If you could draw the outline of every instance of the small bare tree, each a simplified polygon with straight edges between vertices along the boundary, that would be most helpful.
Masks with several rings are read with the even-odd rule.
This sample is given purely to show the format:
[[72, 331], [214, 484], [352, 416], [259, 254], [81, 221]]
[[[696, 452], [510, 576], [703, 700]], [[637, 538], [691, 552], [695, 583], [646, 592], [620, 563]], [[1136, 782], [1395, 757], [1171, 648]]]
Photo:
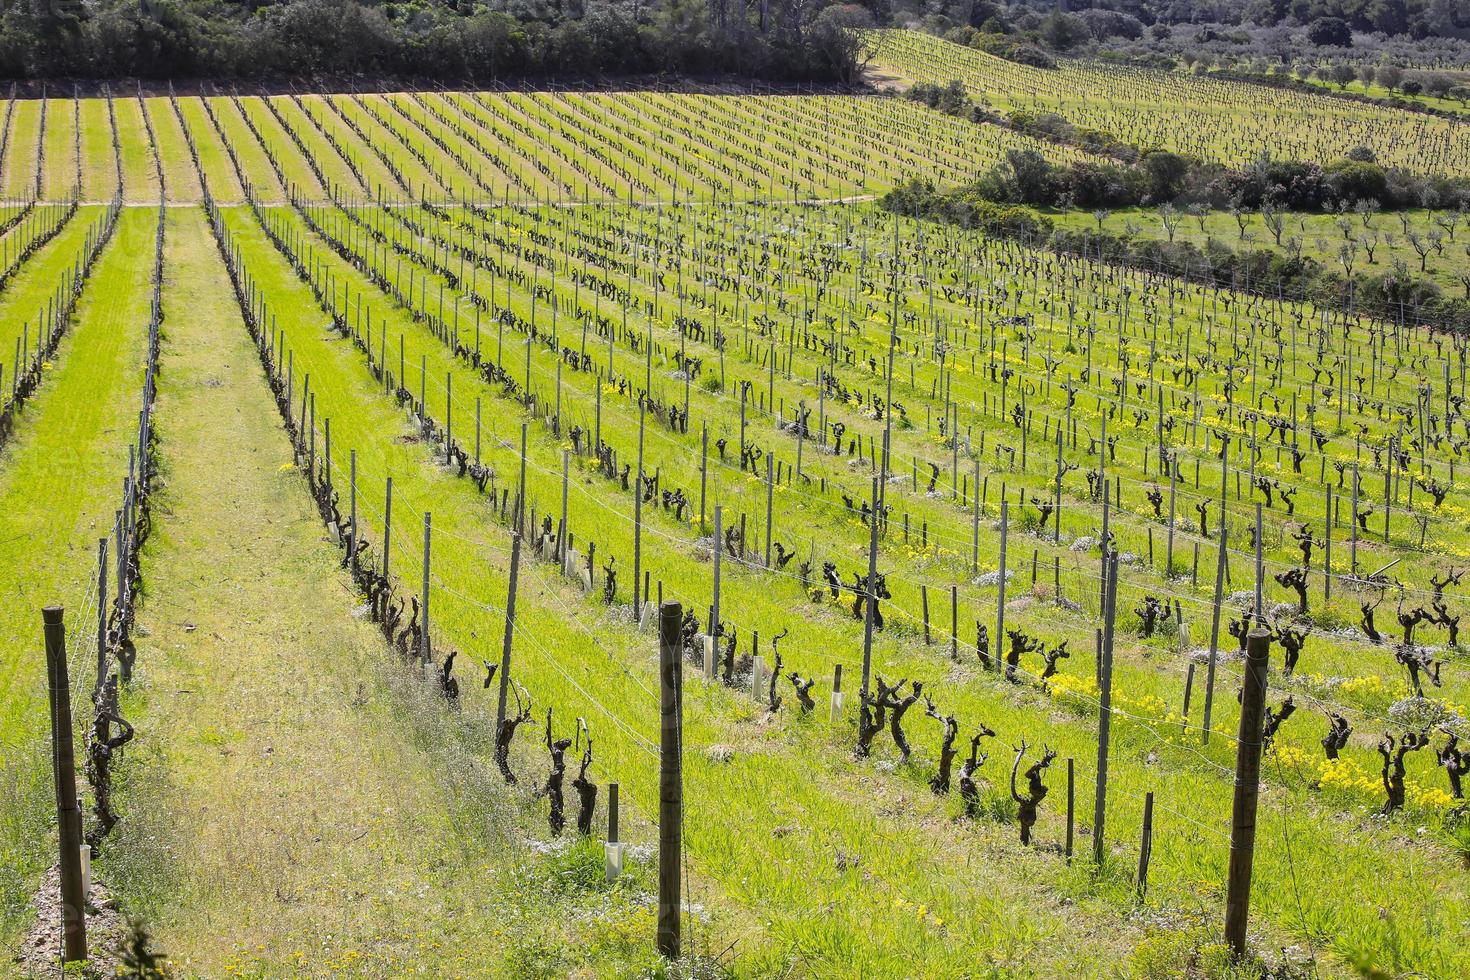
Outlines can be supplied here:
[[1166, 203], [1158, 208], [1159, 219], [1166, 233], [1169, 242], [1173, 243], [1182, 217], [1179, 211], [1170, 203]]
[[1281, 240], [1285, 225], [1285, 215], [1271, 204], [1263, 204], [1260, 210], [1260, 214], [1263, 224], [1272, 235], [1275, 243], [1278, 247], [1282, 244]]

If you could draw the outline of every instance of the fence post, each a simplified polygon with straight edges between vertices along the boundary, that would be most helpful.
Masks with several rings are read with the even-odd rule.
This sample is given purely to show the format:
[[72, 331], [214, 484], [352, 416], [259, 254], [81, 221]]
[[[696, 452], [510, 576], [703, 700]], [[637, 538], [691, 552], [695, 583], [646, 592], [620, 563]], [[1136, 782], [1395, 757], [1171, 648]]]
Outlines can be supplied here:
[[1104, 837], [1109, 744], [1111, 721], [1111, 688], [1118, 564], [1118, 554], [1110, 553], [1106, 564], [1103, 643], [1101, 654], [1101, 682], [1100, 687], [1098, 749], [1093, 831], [1094, 862], [1101, 865], [1105, 852]]
[[1075, 814], [1075, 782], [1074, 761], [1070, 756], [1067, 760], [1067, 798], [1065, 847], [1064, 854], [1066, 861], [1070, 865], [1073, 853]]
[[1324, 563], [1324, 588], [1323, 605], [1326, 606], [1330, 602], [1332, 575], [1331, 549], [1334, 520], [1333, 505], [1334, 505], [1332, 488], [1329, 484], [1326, 488], [1326, 515], [1324, 543], [1325, 548]]
[[611, 781], [608, 786], [608, 833], [605, 848], [605, 874], [607, 882], [613, 882], [621, 875], [623, 862], [623, 846], [619, 839], [619, 784]]
[[842, 663], [836, 663], [834, 667], [833, 687], [831, 697], [831, 715], [830, 720], [832, 724], [837, 724], [842, 718], [843, 697], [842, 684]]
[[383, 541], [382, 575], [385, 580], [389, 579], [391, 546], [391, 527], [393, 478], [389, 475], [386, 479], [385, 496]]
[[864, 640], [860, 698], [866, 698], [870, 688], [872, 646], [874, 623], [874, 596], [877, 574], [877, 553], [878, 527], [877, 510], [879, 498], [879, 478], [875, 475], [872, 480], [872, 511], [869, 518], [870, 534], [867, 577], [865, 585], [864, 620]]
[[1136, 885], [1139, 898], [1143, 898], [1146, 893], [1147, 885], [1147, 878], [1151, 854], [1154, 794], [1150, 791], [1146, 793], [1143, 815], [1138, 868]]
[[104, 536], [99, 538], [98, 547], [97, 652], [97, 666], [94, 692], [94, 700], [99, 698], [106, 679], [107, 667], [107, 625], [108, 538]]
[[496, 731], [499, 732], [505, 717], [510, 679], [512, 646], [514, 631], [515, 607], [522, 536], [517, 530], [512, 536], [511, 566], [503, 636], [497, 711]]
[[563, 449], [562, 454], [561, 510], [556, 547], [556, 557], [559, 563], [564, 566], [567, 549], [569, 462], [570, 450]]
[[634, 529], [633, 586], [633, 606], [635, 623], [642, 624], [643, 614], [640, 590], [642, 557], [641, 539], [644, 457], [645, 402], [640, 398], [639, 433], [635, 486]]
[[1250, 891], [1253, 866], [1262, 736], [1271, 634], [1258, 624], [1248, 635], [1240, 715], [1226, 905], [1225, 938], [1236, 960], [1245, 956]]
[[87, 960], [87, 948], [81, 856], [82, 834], [82, 815], [76, 792], [73, 735], [63, 609], [57, 605], [43, 608], [43, 622], [49, 683], [53, 754], [53, 769], [59, 829], [60, 892], [62, 905], [63, 963]]
[[1226, 565], [1228, 532], [1223, 520], [1223, 505], [1222, 507], [1222, 521], [1220, 529], [1218, 553], [1213, 605], [1211, 635], [1206, 680], [1206, 686], [1203, 716], [1202, 744], [1208, 745], [1209, 741], [1213, 699], [1213, 691], [1218, 659], [1218, 645], [1222, 608], [1224, 577]]
[[657, 950], [664, 957], [677, 960], [680, 955], [682, 800], [682, 664], [680, 634], [682, 610], [678, 602], [667, 602], [660, 608], [660, 711], [661, 733], [659, 790], [659, 891], [657, 925]]
[[[765, 548], [764, 565], [768, 570], [771, 566], [773, 494], [773, 454], [767, 452], [766, 495], [765, 541]], [[877, 520], [876, 508], [872, 519]]]
[[355, 571], [358, 534], [357, 495], [356, 480], [357, 468], [356, 453], [355, 449], [350, 451], [349, 458], [349, 471], [350, 525], [346, 566], [351, 574]]
[[421, 607], [422, 618], [419, 656], [426, 665], [431, 659], [429, 632], [430, 624], [430, 589], [431, 549], [431, 513], [426, 511], [423, 516], [423, 563]]
[[979, 519], [982, 500], [982, 492], [979, 465], [979, 457], [977, 456], [974, 462], [974, 493], [972, 513], [972, 577], [978, 576]]
[[1008, 521], [1008, 502], [1002, 495], [1000, 511], [1001, 534], [998, 577], [998, 598], [996, 635], [993, 639], [993, 662], [997, 671], [1001, 671], [1002, 656], [1001, 652], [1004, 641], [1004, 633], [1006, 593]]

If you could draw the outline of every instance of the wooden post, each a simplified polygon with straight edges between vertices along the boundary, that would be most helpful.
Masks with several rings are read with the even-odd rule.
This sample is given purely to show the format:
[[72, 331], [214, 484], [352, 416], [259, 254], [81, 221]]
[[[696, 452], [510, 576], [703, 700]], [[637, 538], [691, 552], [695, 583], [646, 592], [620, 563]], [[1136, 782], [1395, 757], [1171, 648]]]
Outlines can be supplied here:
[[[765, 533], [765, 549], [764, 564], [767, 569], [771, 568], [773, 493], [773, 454], [767, 452], [766, 457], [767, 463]], [[877, 519], [876, 508], [871, 519], [876, 523]]]
[[1356, 462], [1353, 467], [1350, 519], [1350, 573], [1355, 576], [1357, 572], [1358, 510], [1359, 495], [1358, 490], [1358, 470]]
[[1139, 899], [1143, 898], [1146, 893], [1148, 872], [1151, 855], [1151, 845], [1154, 796], [1153, 791], [1146, 792], [1143, 815], [1136, 886]]
[[1183, 695], [1181, 729], [1181, 733], [1187, 731], [1192, 690], [1196, 668], [1195, 664], [1192, 660], [1187, 664], [1186, 681]]
[[431, 512], [426, 511], [423, 516], [423, 559], [421, 609], [422, 619], [419, 656], [425, 664], [429, 663], [431, 656], [429, 633], [430, 623], [430, 587], [431, 551]]
[[1225, 939], [1237, 961], [1245, 956], [1251, 880], [1253, 865], [1263, 726], [1271, 634], [1258, 624], [1248, 635], [1239, 729], [1226, 904]]
[[57, 605], [43, 608], [43, 623], [48, 673], [53, 752], [53, 768], [59, 831], [59, 860], [64, 964], [87, 959], [85, 904], [81, 861], [82, 817], [76, 789], [72, 721], [63, 609]]
[[642, 612], [639, 589], [642, 561], [641, 536], [644, 458], [645, 404], [644, 400], [640, 399], [639, 434], [635, 485], [634, 532], [633, 589], [633, 602], [635, 623], [642, 623]]
[[605, 848], [605, 877], [608, 882], [616, 881], [622, 872], [623, 860], [623, 848], [619, 838], [619, 787], [617, 782], [609, 782], [608, 787], [608, 833]]
[[701, 442], [700, 487], [700, 532], [702, 536], [705, 529], [708, 454], [708, 430], [706, 422], [702, 425]]
[[521, 428], [518, 489], [514, 514], [514, 531], [517, 536], [523, 533], [523, 516], [526, 512], [527, 504], [525, 499], [527, 452], [528, 423], [523, 421]]
[[[713, 566], [713, 599], [711, 609], [711, 621], [708, 625], [708, 632], [711, 637], [715, 637], [719, 624], [721, 588], [721, 570], [723, 546], [723, 521], [722, 504], [714, 507], [713, 526], [714, 531], [712, 560]], [[712, 665], [711, 678], [718, 672], [718, 668]], [[716, 661], [718, 658], [718, 651], [716, 651]]]
[[1177, 465], [1172, 459], [1169, 463], [1170, 469], [1169, 518], [1166, 548], [1166, 567], [1164, 577], [1166, 582], [1172, 577], [1176, 515]]
[[510, 575], [503, 636], [496, 723], [497, 734], [505, 718], [510, 679], [512, 646], [514, 631], [515, 609], [522, 537], [518, 530], [513, 532]]
[[[1102, 563], [1100, 581], [1099, 606], [1100, 611], [1106, 607], [1107, 579], [1107, 567], [1110, 548], [1110, 506], [1109, 481], [1103, 479], [1101, 483], [1102, 489], [1102, 526], [1100, 542], [1100, 548]], [[1102, 451], [1105, 458], [1106, 449]]]
[[979, 469], [979, 460], [978, 455], [974, 462], [974, 493], [972, 515], [972, 577], [978, 576], [979, 519], [982, 500], [982, 490]]
[[382, 571], [382, 576], [386, 581], [389, 577], [390, 567], [391, 539], [392, 491], [393, 483], [393, 478], [389, 475], [386, 479], [385, 494]]
[[611, 781], [608, 786], [608, 842], [614, 844], [619, 843], [619, 784]]
[[1065, 845], [1064, 854], [1066, 861], [1070, 864], [1074, 849], [1075, 803], [1075, 782], [1074, 761], [1070, 756], [1067, 760], [1067, 793]]
[[1263, 537], [1262, 504], [1258, 501], [1255, 506], [1255, 571], [1254, 596], [1254, 615], [1258, 625], [1264, 625], [1263, 604], [1263, 579], [1264, 575], [1263, 554]]
[[570, 450], [563, 449], [562, 458], [561, 514], [558, 529], [556, 556], [559, 563], [564, 563], [567, 546], [567, 526], [569, 471], [569, 464]]
[[1060, 424], [1057, 429], [1057, 452], [1055, 486], [1054, 491], [1055, 501], [1055, 507], [1053, 515], [1054, 544], [1060, 544], [1060, 525], [1062, 506], [1063, 447], [1063, 431]]
[[93, 694], [95, 702], [100, 696], [106, 679], [107, 667], [107, 585], [108, 539], [105, 535], [99, 538], [98, 549], [97, 647], [97, 664], [95, 684]]
[[1333, 493], [1332, 488], [1329, 484], [1326, 488], [1326, 515], [1324, 543], [1325, 548], [1324, 559], [1324, 595], [1323, 600], [1324, 606], [1330, 601], [1332, 577], [1331, 546], [1334, 520], [1333, 507]]
[[1093, 827], [1094, 863], [1102, 864], [1105, 854], [1105, 826], [1108, 755], [1111, 721], [1111, 689], [1118, 565], [1118, 556], [1110, 553], [1106, 565], [1103, 639], [1100, 664], [1101, 672], [1096, 788]]
[[349, 460], [349, 470], [350, 526], [346, 565], [351, 575], [355, 563], [358, 534], [356, 471], [356, 451], [351, 450]]
[[998, 597], [996, 634], [992, 641], [993, 653], [992, 661], [997, 671], [1001, 670], [1001, 651], [1005, 635], [1005, 621], [1008, 521], [1008, 502], [1003, 496], [1001, 500], [1000, 513], [1001, 534], [998, 579]]
[[951, 641], [950, 648], [951, 660], [958, 661], [958, 628], [957, 624], [958, 594], [957, 585], [951, 585], [950, 591], [951, 619]]
[[842, 664], [837, 662], [834, 666], [833, 688], [831, 698], [831, 713], [830, 720], [832, 724], [837, 724], [842, 718], [843, 695], [842, 686]]
[[1219, 531], [1219, 543], [1213, 605], [1211, 634], [1207, 669], [1205, 699], [1203, 715], [1202, 744], [1209, 744], [1214, 685], [1218, 659], [1218, 646], [1222, 609], [1224, 578], [1226, 566], [1228, 533], [1227, 528], [1223, 521], [1223, 506], [1222, 509], [1222, 521]]
[[657, 951], [664, 957], [677, 960], [680, 955], [680, 909], [682, 818], [682, 665], [680, 631], [683, 610], [678, 602], [667, 602], [660, 608], [660, 708], [661, 738], [659, 792], [659, 891], [657, 925]]
[[875, 475], [872, 480], [872, 512], [869, 520], [870, 534], [867, 577], [865, 587], [866, 595], [864, 605], [864, 634], [863, 657], [860, 696], [866, 698], [870, 689], [872, 643], [874, 626], [873, 604], [877, 572], [877, 552], [878, 530], [877, 509], [879, 498], [879, 478]]

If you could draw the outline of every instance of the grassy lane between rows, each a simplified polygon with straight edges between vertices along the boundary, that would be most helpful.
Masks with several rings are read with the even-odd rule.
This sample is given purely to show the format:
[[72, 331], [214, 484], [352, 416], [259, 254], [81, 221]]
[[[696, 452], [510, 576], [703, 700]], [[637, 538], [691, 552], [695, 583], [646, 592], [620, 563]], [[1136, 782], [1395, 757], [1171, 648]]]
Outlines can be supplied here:
[[43, 731], [46, 721], [46, 692], [39, 609], [50, 603], [65, 603], [74, 636], [95, 621], [95, 609], [78, 605], [94, 586], [97, 539], [110, 531], [127, 468], [128, 452], [141, 395], [155, 211], [141, 209], [121, 215], [114, 239], [99, 260], [78, 305], [76, 321], [58, 351], [52, 371], [25, 410], [15, 438], [0, 458], [0, 594], [7, 600], [0, 606], [0, 786], [6, 787], [6, 805], [0, 808], [0, 878], [0, 942], [9, 950], [29, 917], [28, 900], [40, 873], [54, 857], [54, 811]]
[[[637, 874], [613, 892], [602, 887], [600, 849], [585, 844], [538, 859], [523, 846], [540, 814], [506, 789], [480, 753], [481, 719], [449, 713], [427, 687], [400, 668], [374, 627], [351, 612], [358, 601], [313, 509], [201, 213], [191, 209], [170, 213], [164, 298], [166, 337], [157, 403], [164, 478], [155, 505], [155, 531], [144, 556], [150, 595], [139, 621], [139, 671], [127, 705], [141, 732], [121, 772], [122, 821], [99, 866], [129, 910], [152, 921], [159, 944], [186, 976], [527, 976], [554, 950], [573, 950], [585, 919], [641, 922], [647, 915], [631, 903], [643, 884]], [[646, 955], [629, 939], [554, 960], [585, 977], [629, 972]]]

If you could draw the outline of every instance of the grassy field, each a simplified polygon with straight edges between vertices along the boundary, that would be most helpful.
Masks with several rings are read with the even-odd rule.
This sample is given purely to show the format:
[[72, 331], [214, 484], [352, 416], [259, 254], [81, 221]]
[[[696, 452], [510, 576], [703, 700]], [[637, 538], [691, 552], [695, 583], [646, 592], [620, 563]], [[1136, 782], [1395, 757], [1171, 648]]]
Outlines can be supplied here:
[[[13, 550], [0, 728], [18, 803], [0, 823], [6, 944], [30, 927], [27, 903], [51, 851], [35, 608], [60, 596], [74, 622], [96, 622], [87, 592], [97, 538], [110, 526], [139, 399], [157, 197], [170, 201], [163, 260], [156, 490], [126, 715], [139, 731], [117, 767], [121, 817], [96, 871], [185, 976], [1262, 976], [1456, 976], [1466, 973], [1470, 843], [1443, 759], [1467, 729], [1470, 683], [1456, 638], [1470, 518], [1463, 480], [1465, 359], [1457, 339], [1292, 303], [1174, 283], [889, 215], [862, 199], [918, 171], [947, 182], [974, 176], [1022, 138], [885, 97], [622, 91], [48, 100], [43, 142], [38, 102], [11, 103], [3, 184], [22, 201], [39, 160], [44, 194], [78, 185], [82, 206], [39, 205], [0, 239], [16, 270], [0, 287], [1, 361], [83, 250], [116, 189], [129, 205], [82, 289], [76, 319], [0, 456], [1, 539]], [[660, 722], [657, 637], [638, 617], [638, 593], [679, 602], [709, 629], [716, 506], [726, 529], [718, 617], [736, 646], [731, 684], [703, 676], [697, 647], [684, 663], [685, 962], [672, 969], [653, 953]], [[1267, 704], [1284, 716], [1263, 761], [1249, 960], [1232, 965], [1221, 939], [1242, 665], [1232, 628], [1248, 620], [1257, 559], [1265, 617], [1276, 631]], [[852, 600], [869, 558], [871, 489], [880, 476], [886, 515], [874, 540], [888, 591], [870, 653], [874, 677], [920, 681], [901, 723], [912, 752], [883, 732], [855, 758], [865, 629]], [[406, 627], [427, 596], [432, 668], [384, 642], [310, 493], [321, 486], [387, 576]], [[1212, 148], [1264, 136], [1212, 81], [1137, 104], [1135, 126], [1193, 125]], [[526, 487], [511, 677], [533, 704], [501, 778], [493, 759], [495, 692], [485, 673], [502, 649], [520, 483]], [[1105, 828], [1092, 819], [1103, 698], [1097, 661], [1104, 529], [1120, 561]], [[574, 776], [588, 735], [599, 806], [590, 837], [547, 827], [548, 722]], [[1099, 112], [1123, 112], [1147, 79], [1071, 64], [1061, 76]], [[1379, 738], [1423, 731], [1431, 746], [1406, 756], [1402, 803], [1386, 815]], [[600, 868], [608, 782], [620, 785], [629, 873], [609, 886]], [[1051, 749], [1030, 847], [1011, 780]], [[1331, 113], [1298, 93], [1271, 108], [1303, 132]], [[1405, 121], [1370, 113], [1332, 122], [1321, 143]], [[1330, 257], [1339, 230], [1327, 218], [1300, 227], [1304, 250]], [[957, 783], [973, 735], [982, 754], [969, 799]], [[1177, 231], [1239, 239], [1228, 214]], [[1119, 211], [1104, 228], [1148, 232], [1149, 213]], [[1334, 715], [1352, 727], [1332, 760], [1321, 744]], [[1441, 147], [1440, 137], [1401, 127], [1383, 138]], [[1152, 806], [1147, 885], [1139, 876], [1145, 806]], [[64, 561], [33, 544], [68, 527]], [[1282, 637], [1301, 637], [1301, 663], [1283, 670]], [[550, 555], [573, 547], [592, 587]], [[945, 716], [954, 716], [956, 760], [941, 758]], [[440, 673], [451, 652], [459, 696], [445, 699]], [[954, 66], [914, 40], [936, 78]], [[1015, 91], [1060, 101], [1051, 81]], [[1215, 568], [1227, 570], [1216, 633]], [[952, 760], [954, 789], [930, 786]], [[986, 85], [1020, 84], [978, 65]], [[846, 702], [829, 708], [839, 665]], [[794, 678], [815, 681], [805, 711]], [[1385, 240], [1377, 264], [1404, 256]]]

